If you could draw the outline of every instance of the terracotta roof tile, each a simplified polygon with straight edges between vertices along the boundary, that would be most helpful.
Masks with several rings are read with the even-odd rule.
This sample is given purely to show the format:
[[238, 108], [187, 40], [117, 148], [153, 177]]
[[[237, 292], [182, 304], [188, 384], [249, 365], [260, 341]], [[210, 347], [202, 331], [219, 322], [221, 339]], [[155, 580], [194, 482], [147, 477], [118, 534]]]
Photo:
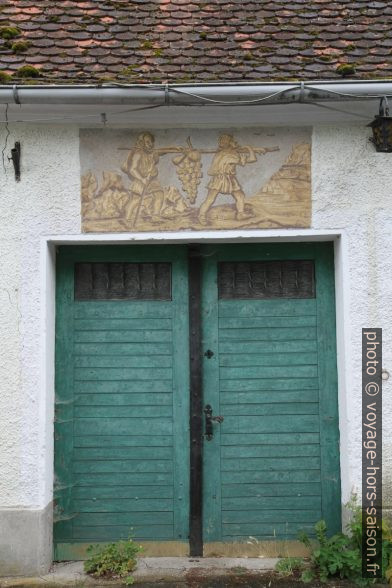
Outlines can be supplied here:
[[[17, 71], [22, 65], [31, 64], [40, 70], [41, 76], [33, 81], [40, 83], [115, 81], [138, 83], [177, 81], [269, 81], [289, 79], [335, 79], [340, 77], [335, 68], [342, 63], [355, 63], [354, 79], [392, 77], [392, 8], [390, 0], [309, 0], [214, 0], [208, 3], [200, 0], [64, 0], [55, 4], [52, 0], [0, 0], [0, 70], [16, 71], [10, 83], [18, 81]], [[1, 39], [1, 29], [17, 26], [19, 30], [15, 39]], [[16, 54], [12, 46], [17, 41], [28, 42], [24, 52]]]

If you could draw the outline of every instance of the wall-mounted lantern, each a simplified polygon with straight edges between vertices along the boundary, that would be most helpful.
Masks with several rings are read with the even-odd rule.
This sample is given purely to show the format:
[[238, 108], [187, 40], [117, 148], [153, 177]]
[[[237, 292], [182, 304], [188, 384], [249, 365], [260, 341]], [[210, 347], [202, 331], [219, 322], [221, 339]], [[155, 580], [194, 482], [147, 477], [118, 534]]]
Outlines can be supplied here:
[[389, 114], [389, 109], [387, 97], [383, 97], [380, 101], [379, 113], [368, 126], [372, 127], [373, 135], [370, 139], [378, 152], [392, 152], [392, 118]]

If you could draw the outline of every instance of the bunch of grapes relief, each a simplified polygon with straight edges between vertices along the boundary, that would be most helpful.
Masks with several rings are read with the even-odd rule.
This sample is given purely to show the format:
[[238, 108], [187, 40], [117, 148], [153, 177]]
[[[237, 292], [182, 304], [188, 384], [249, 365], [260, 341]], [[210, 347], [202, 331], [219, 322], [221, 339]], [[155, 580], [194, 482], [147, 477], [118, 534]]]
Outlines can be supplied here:
[[192, 205], [195, 202], [197, 197], [198, 186], [200, 183], [202, 174], [201, 152], [193, 148], [190, 138], [188, 136], [187, 141], [188, 146], [184, 148], [181, 154], [173, 158], [173, 162], [176, 167], [178, 177], [181, 182], [182, 187], [187, 196], [187, 198]]

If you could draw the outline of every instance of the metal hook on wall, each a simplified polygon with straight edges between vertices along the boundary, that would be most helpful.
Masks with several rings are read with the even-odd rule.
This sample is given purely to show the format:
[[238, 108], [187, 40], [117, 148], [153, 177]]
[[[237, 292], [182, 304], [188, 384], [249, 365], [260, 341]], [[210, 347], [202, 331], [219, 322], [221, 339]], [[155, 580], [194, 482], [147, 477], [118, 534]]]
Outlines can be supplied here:
[[15, 180], [19, 182], [21, 177], [20, 174], [20, 165], [21, 151], [21, 147], [20, 142], [16, 141], [15, 144], [14, 148], [11, 149], [11, 157], [7, 158], [12, 161], [13, 165], [15, 174]]

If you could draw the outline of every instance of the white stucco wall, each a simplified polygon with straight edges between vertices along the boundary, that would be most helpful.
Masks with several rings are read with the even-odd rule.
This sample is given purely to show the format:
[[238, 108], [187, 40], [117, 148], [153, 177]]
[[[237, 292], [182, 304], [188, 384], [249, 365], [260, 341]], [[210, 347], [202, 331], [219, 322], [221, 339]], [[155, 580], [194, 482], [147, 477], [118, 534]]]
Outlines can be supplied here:
[[[41, 329], [40, 301], [42, 280], [40, 273], [40, 235], [57, 233], [73, 234], [80, 231], [79, 166], [79, 146], [78, 129], [74, 127], [34, 127], [14, 125], [10, 127], [11, 133], [5, 153], [6, 174], [0, 162], [0, 320], [1, 328], [0, 399], [0, 509], [11, 508], [39, 509], [44, 507], [49, 499], [45, 484], [52, 472], [45, 471], [47, 463], [45, 453], [51, 452], [45, 428], [50, 427], [51, 415], [45, 424], [42, 418], [46, 409], [45, 393], [41, 385], [40, 363]], [[13, 168], [7, 157], [16, 140], [22, 144], [22, 173], [20, 183], [15, 183]], [[3, 126], [0, 145], [4, 146], [6, 135]]]
[[[0, 319], [1, 325], [0, 408], [0, 509], [40, 509], [47, 505], [51, 497], [52, 475], [52, 434], [53, 400], [47, 380], [48, 389], [44, 389], [42, 354], [51, 350], [43, 348], [42, 293], [44, 268], [40, 262], [40, 237], [47, 235], [76, 235], [80, 234], [79, 167], [79, 136], [76, 126], [11, 126], [6, 153], [16, 140], [22, 141], [22, 178], [20, 183], [15, 183], [12, 166], [6, 161], [7, 174], [0, 173], [1, 214], [0, 219]], [[320, 231], [342, 230], [344, 234], [343, 244], [339, 249], [339, 270], [345, 285], [344, 296], [340, 293], [338, 322], [340, 365], [340, 415], [342, 456], [343, 501], [347, 500], [352, 489], [360, 490], [361, 476], [360, 462], [361, 456], [361, 327], [382, 327], [384, 331], [384, 367], [392, 372], [392, 351], [390, 341], [392, 329], [392, 249], [391, 244], [392, 222], [392, 176], [391, 155], [377, 153], [368, 141], [369, 129], [359, 127], [318, 127], [313, 130], [313, 229]], [[385, 486], [392, 489], [392, 432], [388, 425], [392, 416], [392, 378], [385, 383], [384, 424]], [[385, 493], [386, 504], [392, 508], [392, 496], [390, 491]], [[263, 231], [259, 236], [278, 233]], [[2, 145], [6, 136], [2, 133]], [[214, 233], [221, 238], [223, 233]]]
[[346, 290], [346, 335], [344, 344], [346, 356], [345, 373], [340, 375], [341, 468], [343, 475], [343, 502], [347, 500], [352, 489], [360, 491], [361, 483], [361, 328], [383, 328], [383, 365], [391, 374], [390, 379], [383, 384], [383, 416], [384, 506], [392, 508], [392, 347], [391, 343], [392, 325], [392, 163], [390, 154], [377, 153], [368, 139], [370, 130], [363, 126], [350, 127], [320, 127], [314, 129], [312, 149], [313, 189], [313, 228], [345, 229], [347, 247], [344, 255]]

